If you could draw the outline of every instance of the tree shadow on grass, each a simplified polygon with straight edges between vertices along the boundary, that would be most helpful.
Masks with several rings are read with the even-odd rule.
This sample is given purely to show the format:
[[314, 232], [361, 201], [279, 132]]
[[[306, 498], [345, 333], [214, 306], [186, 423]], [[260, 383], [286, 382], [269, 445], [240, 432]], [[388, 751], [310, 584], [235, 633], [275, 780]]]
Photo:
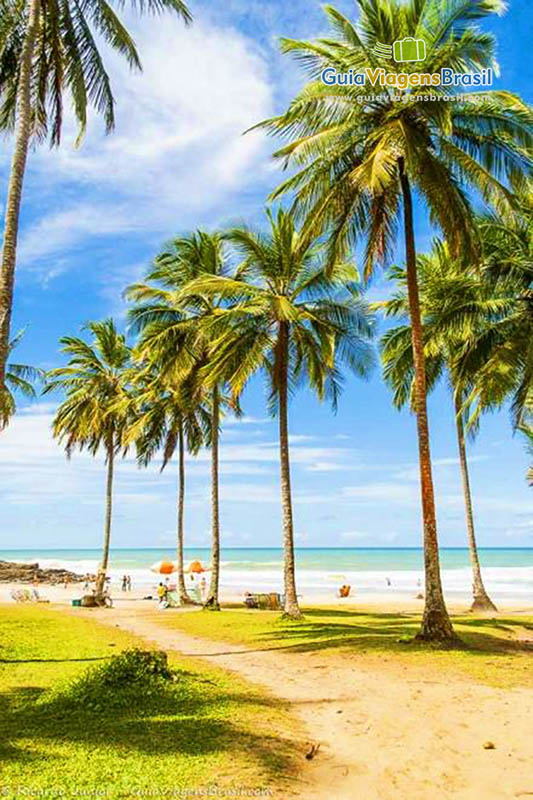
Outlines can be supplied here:
[[[61, 770], [61, 761], [74, 757], [80, 758], [80, 753], [111, 752], [114, 757], [124, 759], [124, 768], [129, 757], [199, 756], [226, 752], [248, 765], [255, 765], [273, 781], [294, 772], [295, 741], [288, 736], [269, 730], [271, 723], [267, 721], [262, 731], [261, 718], [265, 711], [271, 712], [285, 708], [282, 701], [252, 692], [232, 691], [214, 681], [203, 679], [196, 674], [183, 671], [177, 674], [177, 681], [157, 692], [142, 685], [128, 689], [123, 707], [94, 712], [75, 702], [68, 688], [54, 695], [37, 687], [25, 686], [0, 695], [0, 758], [4, 763], [15, 762], [30, 775], [53, 759]], [[74, 745], [74, 752], [67, 747], [68, 752], [61, 753], [61, 745]]]
[[[311, 652], [331, 649], [357, 651], [404, 651], [408, 643], [411, 651], [427, 652], [427, 645], [411, 641], [419, 629], [420, 615], [415, 613], [401, 614], [311, 609], [304, 612], [304, 618], [301, 622], [285, 624], [281, 621], [268, 631], [258, 634], [257, 642], [268, 640], [272, 643], [269, 649], [280, 649], [296, 652]], [[500, 655], [531, 652], [533, 648], [531, 642], [514, 638], [522, 629], [531, 630], [527, 622], [511, 618], [478, 618], [472, 617], [456, 617], [453, 622], [462, 641], [462, 649], [474, 653]], [[501, 630], [508, 636], [499, 636], [494, 632]]]

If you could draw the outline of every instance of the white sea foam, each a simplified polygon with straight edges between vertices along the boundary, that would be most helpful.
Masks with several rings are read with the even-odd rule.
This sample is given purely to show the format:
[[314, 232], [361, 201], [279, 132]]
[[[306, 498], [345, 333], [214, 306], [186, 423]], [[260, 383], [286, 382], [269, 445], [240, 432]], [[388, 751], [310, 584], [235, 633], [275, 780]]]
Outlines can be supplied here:
[[[357, 593], [416, 593], [423, 588], [424, 578], [422, 570], [405, 569], [383, 570], [357, 570], [335, 571], [316, 568], [302, 568], [297, 570], [297, 590], [304, 596], [335, 594], [342, 583], [350, 584]], [[249, 562], [223, 561], [221, 565], [221, 591], [234, 594], [249, 591], [282, 591], [283, 581], [281, 562]], [[487, 567], [482, 571], [486, 587], [493, 598], [533, 599], [533, 567]], [[134, 587], [154, 587], [160, 578], [147, 567], [131, 566], [116, 564], [112, 561], [110, 571], [113, 584], [118, 585], [124, 574], [130, 574]], [[468, 594], [471, 590], [471, 572], [468, 567], [442, 570], [443, 587], [447, 595]], [[46, 559], [38, 559], [42, 568], [65, 568], [79, 574], [96, 573], [99, 559]], [[29, 564], [37, 559], [28, 559]]]

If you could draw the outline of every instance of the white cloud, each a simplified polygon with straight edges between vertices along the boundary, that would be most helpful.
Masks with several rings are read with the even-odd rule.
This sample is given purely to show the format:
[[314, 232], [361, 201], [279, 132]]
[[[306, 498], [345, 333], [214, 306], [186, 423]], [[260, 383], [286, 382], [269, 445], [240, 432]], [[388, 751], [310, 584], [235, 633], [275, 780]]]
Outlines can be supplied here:
[[[272, 112], [272, 93], [265, 60], [252, 41], [232, 28], [217, 27], [199, 19], [187, 30], [179, 21], [167, 17], [127, 20], [142, 56], [143, 73], [134, 75], [112, 54], [107, 58], [117, 102], [117, 126], [113, 134], [105, 137], [99, 120], [91, 120], [86, 138], [79, 150], [72, 147], [75, 132], [72, 120], [67, 121], [64, 142], [58, 150], [39, 149], [30, 157], [29, 200], [40, 200], [39, 207], [52, 209], [23, 231], [20, 246], [21, 262], [27, 266], [79, 244], [88, 236], [102, 237], [133, 232], [164, 232], [197, 222], [198, 215], [209, 216], [235, 191], [243, 189], [248, 181], [258, 182], [261, 171], [265, 171], [269, 151], [262, 134], [241, 135], [246, 129]], [[73, 183], [77, 186], [76, 203], [71, 203]]]
[[376, 482], [354, 486], [347, 486], [342, 488], [342, 494], [345, 498], [356, 499], [361, 502], [370, 503], [383, 502], [391, 505], [412, 506], [416, 505], [420, 503], [420, 492], [415, 485], [398, 483], [392, 482]]
[[[443, 474], [449, 472], [447, 468], [452, 467], [457, 469], [457, 475], [460, 464], [459, 458], [455, 457], [432, 458], [432, 466], [435, 474], [441, 473]], [[419, 481], [420, 477], [420, 472], [418, 464], [407, 464], [394, 471], [395, 478], [413, 481]], [[487, 461], [489, 456], [477, 454], [468, 457], [468, 461], [469, 465]]]
[[345, 471], [346, 467], [340, 464], [337, 464], [333, 462], [322, 461], [318, 461], [311, 464], [306, 467], [308, 472], [332, 472]]
[[[134, 220], [126, 206], [110, 208], [105, 202], [100, 205], [80, 202], [73, 207], [52, 213], [39, 219], [22, 236], [19, 251], [20, 262], [25, 266], [33, 267], [36, 260], [44, 256], [68, 250], [75, 246], [86, 237], [116, 235], [134, 230], [135, 226]], [[59, 273], [56, 260], [53, 270], [53, 277]], [[63, 268], [67, 268], [67, 262], [62, 260]], [[47, 268], [47, 274], [50, 278], [50, 272]]]

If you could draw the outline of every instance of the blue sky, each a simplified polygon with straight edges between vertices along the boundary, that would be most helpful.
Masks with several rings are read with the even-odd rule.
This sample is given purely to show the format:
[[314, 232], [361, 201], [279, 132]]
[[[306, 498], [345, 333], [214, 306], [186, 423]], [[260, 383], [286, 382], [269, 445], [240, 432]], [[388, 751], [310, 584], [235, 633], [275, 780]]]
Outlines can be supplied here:
[[[68, 117], [64, 143], [57, 152], [42, 148], [31, 152], [24, 197], [14, 328], [28, 328], [17, 359], [48, 368], [59, 364], [58, 337], [75, 333], [86, 320], [113, 316], [124, 325], [123, 287], [141, 276], [162, 243], [171, 236], [197, 226], [222, 226], [234, 220], [260, 221], [265, 196], [279, 181], [280, 173], [269, 157], [274, 145], [260, 134], [240, 135], [251, 124], [283, 108], [304, 78], [295, 65], [277, 52], [277, 36], [313, 37], [325, 29], [321, 6], [312, 0], [275, 1], [191, 2], [196, 22], [190, 30], [169, 19], [128, 19], [142, 56], [144, 74], [131, 76], [116, 59], [107, 57], [117, 100], [117, 129], [105, 138], [100, 121], [93, 118], [81, 149], [73, 149], [74, 127]], [[418, 546], [421, 538], [414, 420], [408, 412], [397, 413], [377, 372], [368, 384], [349, 378], [336, 416], [305, 392], [294, 398], [290, 414], [297, 542], [309, 546]], [[24, 408], [0, 441], [0, 547], [88, 547], [100, 545], [103, 517], [104, 461], [76, 454], [69, 464], [49, 433], [55, 402], [45, 401]], [[280, 529], [276, 423], [267, 418], [262, 387], [256, 380], [244, 396], [245, 421], [225, 424], [221, 447], [222, 533], [227, 546], [278, 546]], [[521, 439], [512, 436], [506, 411], [485, 418], [477, 441], [469, 447], [479, 544], [489, 546], [533, 546], [533, 500], [524, 478], [527, 460]], [[162, 476], [156, 467], [140, 471], [130, 458], [117, 466], [114, 535], [115, 546], [170, 546], [174, 545], [176, 469], [172, 464]], [[429, 400], [441, 544], [462, 547], [466, 538], [450, 396], [443, 386]], [[530, 81], [533, 17], [515, 0], [506, 15], [489, 24], [499, 39], [500, 87], [516, 91], [532, 101]], [[209, 453], [189, 465], [187, 533], [189, 544], [201, 545], [209, 542]], [[419, 249], [429, 246], [431, 235], [421, 208], [417, 225]], [[0, 170], [6, 187], [11, 141], [0, 143]], [[368, 295], [373, 299], [384, 297], [388, 288], [378, 276]], [[339, 7], [352, 14], [352, 3], [339, 3]]]

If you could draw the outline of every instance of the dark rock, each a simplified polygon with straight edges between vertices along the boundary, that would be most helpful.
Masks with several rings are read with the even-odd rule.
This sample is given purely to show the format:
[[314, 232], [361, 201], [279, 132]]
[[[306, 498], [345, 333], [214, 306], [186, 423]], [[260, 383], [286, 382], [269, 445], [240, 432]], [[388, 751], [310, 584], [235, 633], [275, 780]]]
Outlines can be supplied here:
[[[0, 561], [0, 583], [30, 583], [35, 582], [53, 584], [63, 583], [67, 581], [71, 583], [77, 583], [85, 581], [87, 576], [74, 573], [64, 569], [41, 569], [37, 562], [29, 564], [18, 563], [14, 562]], [[89, 576], [90, 580], [95, 580], [95, 576]]]

